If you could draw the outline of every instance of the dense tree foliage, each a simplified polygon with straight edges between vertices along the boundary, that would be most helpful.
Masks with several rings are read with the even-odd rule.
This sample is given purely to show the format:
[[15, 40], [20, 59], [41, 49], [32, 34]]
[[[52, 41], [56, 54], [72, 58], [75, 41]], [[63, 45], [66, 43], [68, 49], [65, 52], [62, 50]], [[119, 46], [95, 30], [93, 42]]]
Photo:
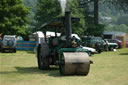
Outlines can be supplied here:
[[128, 26], [128, 15], [123, 15], [119, 17], [118, 16], [116, 23], [115, 24], [121, 25], [119, 24], [124, 24]]
[[[106, 25], [105, 30], [110, 31], [115, 31], [128, 32], [128, 23], [127, 19], [128, 21], [127, 17], [128, 19], [128, 14], [126, 13], [128, 13], [126, 8], [128, 7], [127, 3], [122, 2], [124, 3], [121, 2], [125, 0], [120, 1], [120, 0], [117, 1], [119, 2], [112, 3], [115, 1], [108, 2], [103, 3], [105, 4], [100, 4], [99, 7], [99, 12], [100, 20], [99, 18], [100, 22], [101, 23], [102, 23]], [[125, 9], [123, 8], [125, 5]]]
[[[126, 0], [94, 0], [94, 15], [94, 19], [96, 23], [96, 17], [98, 17], [97, 12], [96, 14], [95, 10], [98, 11], [99, 15], [99, 17], [100, 19], [99, 19], [102, 24], [106, 24], [108, 26], [104, 29], [112, 31], [118, 31], [127, 32], [127, 27], [128, 23], [127, 20], [126, 15], [123, 15], [128, 11], [127, 7], [128, 9], [128, 1]], [[94, 26], [90, 28], [94, 29], [96, 27]], [[95, 6], [95, 3], [98, 2], [97, 6]], [[103, 19], [102, 21], [101, 19], [102, 17]], [[98, 10], [99, 7], [99, 12]], [[92, 1], [93, 1], [93, 0], [90, 0]], [[125, 16], [125, 20], [124, 18]], [[101, 30], [103, 30], [102, 28]], [[98, 18], [97, 19], [98, 21]], [[98, 31], [98, 28], [97, 29]]]
[[126, 10], [128, 11], [127, 6], [128, 8], [128, 0], [107, 0], [104, 2], [108, 2], [116, 7], [116, 8]]
[[28, 28], [26, 26], [27, 20], [27, 16], [29, 12], [29, 9], [26, 7], [24, 5], [22, 1], [23, 0], [0, 0], [0, 33], [5, 34], [11, 34], [22, 35], [26, 35], [28, 32]]
[[124, 32], [128, 32], [128, 26], [124, 24], [119, 24], [121, 25], [110, 25], [105, 27], [106, 30], [109, 31], [117, 31]]
[[37, 0], [24, 0], [24, 2], [25, 6], [26, 6], [31, 9], [31, 10], [28, 16], [29, 22], [27, 25], [29, 28], [31, 33], [36, 31], [35, 30], [35, 28], [34, 30], [36, 22], [35, 17], [36, 11], [37, 13], [37, 7], [36, 9], [37, 5]]
[[99, 23], [99, 1], [101, 0], [88, 0], [86, 3], [86, 0], [82, 8], [84, 9], [85, 21], [86, 19], [87, 26], [87, 30], [85, 30], [85, 34], [97, 36], [101, 36], [103, 33], [104, 29], [104, 25], [100, 24]]
[[27, 6], [31, 8], [32, 12], [32, 13], [36, 13], [37, 0], [24, 0], [24, 4]]
[[79, 8], [79, 4], [77, 0], [72, 0], [70, 1], [71, 5], [71, 9], [72, 17], [80, 18], [80, 21], [75, 23], [75, 24], [72, 25], [73, 33], [75, 33], [81, 36], [81, 34], [82, 36], [87, 28], [87, 24], [85, 19], [85, 15], [82, 10], [82, 9]]
[[37, 9], [36, 17], [37, 23], [37, 27], [40, 26], [42, 26], [40, 25], [48, 22], [56, 17], [60, 15], [61, 11], [61, 8], [58, 0], [38, 0]]

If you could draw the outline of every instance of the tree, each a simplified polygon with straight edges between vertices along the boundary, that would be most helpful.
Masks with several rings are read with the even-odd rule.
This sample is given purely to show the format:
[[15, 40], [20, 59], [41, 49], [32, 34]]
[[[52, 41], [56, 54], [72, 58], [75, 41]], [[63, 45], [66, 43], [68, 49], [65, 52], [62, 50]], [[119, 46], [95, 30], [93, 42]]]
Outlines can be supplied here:
[[105, 27], [106, 30], [109, 31], [118, 31], [127, 33], [128, 31], [128, 26], [124, 24], [119, 24], [121, 25], [110, 25]]
[[[91, 32], [88, 30], [93, 30], [94, 32], [94, 35], [96, 34], [96, 36], [98, 32], [99, 33], [102, 34], [99, 32], [103, 32], [103, 28], [102, 27], [105, 27], [101, 25], [101, 26], [98, 26], [101, 24], [98, 24], [98, 20], [100, 20], [98, 18], [99, 14], [98, 16], [99, 10], [99, 3], [102, 4], [106, 3], [106, 2], [114, 6], [119, 9], [124, 9], [122, 10], [127, 11], [128, 9], [127, 8], [128, 4], [128, 0], [87, 0], [89, 1], [91, 1], [86, 3], [90, 3], [92, 1], [94, 2], [94, 20], [93, 17], [90, 19], [92, 19], [91, 22], [92, 20], [91, 24], [92, 23], [91, 25], [89, 21], [88, 26], [88, 27], [86, 32], [91, 34], [93, 34], [93, 33], [89, 33]], [[89, 19], [91, 18], [86, 18], [90, 21]], [[98, 28], [100, 27], [101, 27], [102, 28]], [[86, 15], [86, 17], [87, 17], [87, 16]], [[93, 22], [94, 21], [94, 24]], [[94, 25], [95, 25], [95, 26], [94, 27]], [[100, 34], [98, 34], [98, 35], [99, 35]]]
[[108, 0], [108, 2], [109, 2], [117, 7], [117, 6], [124, 10], [127, 10], [128, 2], [128, 0]]
[[80, 36], [81, 36], [85, 33], [84, 32], [87, 28], [86, 21], [84, 15], [84, 14], [80, 8], [79, 9], [79, 4], [77, 0], [70, 0], [71, 8], [71, 13], [72, 17], [80, 18], [80, 21], [75, 23], [75, 24], [72, 25], [72, 26], [73, 33], [75, 33], [79, 35]]
[[61, 14], [61, 8], [58, 0], [38, 0], [37, 9], [36, 17], [37, 23], [37, 28], [43, 24], [46, 23], [55, 18]]
[[98, 25], [99, 15], [99, 0], [94, 0], [94, 21], [95, 25]]
[[36, 9], [37, 5], [37, 0], [24, 0], [24, 2], [25, 6], [29, 7], [31, 10], [28, 16], [29, 21], [28, 26], [29, 28], [31, 33], [35, 32], [34, 29], [35, 31], [34, 27], [35, 29], [36, 20], [35, 19], [35, 15], [37, 11]]
[[118, 16], [116, 24], [120, 25], [121, 24], [126, 24], [128, 27], [128, 15], [123, 15], [119, 17]]
[[27, 16], [29, 12], [29, 9], [26, 7], [24, 5], [22, 1], [23, 0], [0, 0], [0, 33], [5, 34], [25, 35], [28, 33], [28, 29], [26, 25], [27, 21]]
[[[85, 2], [83, 6], [85, 13], [84, 11], [85, 15], [85, 18], [87, 26], [87, 30], [85, 30], [85, 34], [97, 36], [101, 36], [104, 30], [104, 25], [100, 24], [99, 23], [99, 0], [85, 0]], [[94, 11], [89, 11], [92, 10]]]

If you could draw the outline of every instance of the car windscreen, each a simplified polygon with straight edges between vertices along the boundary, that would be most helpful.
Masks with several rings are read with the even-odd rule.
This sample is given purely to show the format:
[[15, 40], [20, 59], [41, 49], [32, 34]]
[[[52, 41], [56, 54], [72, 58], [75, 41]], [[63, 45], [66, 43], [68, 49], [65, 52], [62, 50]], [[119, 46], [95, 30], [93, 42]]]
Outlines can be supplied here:
[[91, 40], [91, 44], [92, 43], [102, 42], [102, 39], [100, 38], [92, 38]]
[[83, 38], [82, 41], [87, 43], [88, 42], [90, 41], [90, 38]]
[[109, 43], [116, 43], [116, 40], [110, 40], [112, 39], [108, 40]]

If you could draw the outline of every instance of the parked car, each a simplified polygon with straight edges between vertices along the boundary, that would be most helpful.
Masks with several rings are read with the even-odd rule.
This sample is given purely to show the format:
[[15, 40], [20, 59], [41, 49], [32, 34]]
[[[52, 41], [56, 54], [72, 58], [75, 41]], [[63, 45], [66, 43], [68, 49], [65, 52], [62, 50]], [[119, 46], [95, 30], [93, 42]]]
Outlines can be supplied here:
[[4, 52], [7, 51], [16, 53], [16, 36], [14, 35], [4, 35], [2, 43], [2, 50], [0, 51]]
[[104, 43], [102, 41], [104, 40], [100, 37], [84, 37], [82, 38], [83, 44], [83, 46], [94, 48], [95, 48], [98, 53], [101, 53], [104, 49]]
[[93, 54], [96, 54], [97, 53], [96, 49], [88, 47], [83, 47], [83, 49], [86, 49], [90, 51], [92, 55]]
[[122, 41], [121, 41], [117, 39], [108, 39], [108, 42], [111, 43], [117, 43], [118, 44], [118, 48], [122, 48], [123, 46], [123, 45]]
[[109, 51], [113, 51], [113, 50], [118, 48], [118, 44], [116, 43], [108, 43], [108, 47]]

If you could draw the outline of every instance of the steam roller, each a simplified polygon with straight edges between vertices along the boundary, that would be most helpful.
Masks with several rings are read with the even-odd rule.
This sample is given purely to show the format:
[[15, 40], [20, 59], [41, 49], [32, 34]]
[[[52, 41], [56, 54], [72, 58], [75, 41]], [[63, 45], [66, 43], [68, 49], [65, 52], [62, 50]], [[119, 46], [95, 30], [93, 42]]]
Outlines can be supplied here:
[[60, 65], [60, 73], [63, 75], [87, 75], [89, 72], [90, 66], [90, 62], [88, 54], [84, 52], [65, 52], [63, 53], [64, 59], [64, 64]]
[[[44, 40], [43, 42], [37, 45], [37, 56], [38, 68], [41, 70], [46, 70], [50, 69], [50, 65], [58, 65], [59, 67], [60, 74], [65, 75], [87, 75], [89, 72], [91, 61], [89, 60], [89, 56], [91, 52], [89, 50], [85, 49], [83, 49], [81, 45], [80, 40], [73, 36], [72, 35], [71, 23], [74, 23], [79, 21], [80, 19], [75, 17], [71, 17], [70, 11], [66, 11], [64, 17], [60, 17], [53, 20], [40, 26], [39, 30], [40, 29], [45, 29], [45, 36], [44, 36], [42, 40]], [[48, 31], [50, 30], [54, 31], [55, 35], [53, 36], [47, 36], [46, 30], [47, 31]], [[58, 37], [57, 32], [60, 32], [60, 34]], [[48, 28], [46, 29], [44, 28]]]

